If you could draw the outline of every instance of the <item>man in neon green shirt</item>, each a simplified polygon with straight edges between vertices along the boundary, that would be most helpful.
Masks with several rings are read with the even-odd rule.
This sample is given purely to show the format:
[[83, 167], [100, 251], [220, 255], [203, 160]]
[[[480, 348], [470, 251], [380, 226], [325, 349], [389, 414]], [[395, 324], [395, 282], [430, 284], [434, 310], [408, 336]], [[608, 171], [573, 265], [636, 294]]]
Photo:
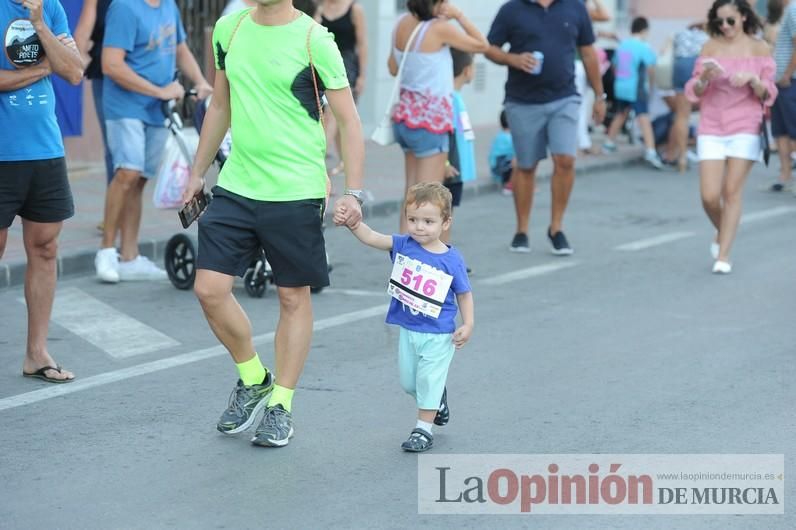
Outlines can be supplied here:
[[[332, 36], [308, 16], [293, 8], [291, 0], [257, 0], [257, 6], [223, 16], [216, 25], [212, 39], [217, 68], [213, 98], [206, 115], [190, 181], [184, 198], [186, 203], [205, 186], [203, 178], [228, 128], [232, 130], [232, 151], [222, 170], [208, 210], [199, 221], [199, 244], [195, 290], [211, 328], [236, 362], [240, 378], [216, 428], [229, 435], [249, 429], [262, 408], [265, 414], [251, 443], [266, 446], [285, 446], [293, 433], [291, 399], [310, 348], [313, 321], [310, 288], [328, 286], [328, 273], [321, 225], [326, 194], [325, 139], [319, 108], [323, 92], [342, 129], [347, 190], [336, 203], [347, 213], [346, 224], [359, 222], [364, 150], [362, 132], [342, 60]], [[250, 321], [232, 294], [233, 278], [243, 274], [262, 247], [273, 270], [280, 301], [280, 317], [275, 336], [276, 378], [264, 367], [254, 349]]]

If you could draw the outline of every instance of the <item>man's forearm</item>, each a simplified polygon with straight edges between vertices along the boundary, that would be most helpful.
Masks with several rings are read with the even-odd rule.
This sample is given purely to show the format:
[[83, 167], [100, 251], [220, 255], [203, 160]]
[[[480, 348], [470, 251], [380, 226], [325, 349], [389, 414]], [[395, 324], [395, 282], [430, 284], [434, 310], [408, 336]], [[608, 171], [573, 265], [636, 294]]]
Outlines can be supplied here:
[[590, 85], [597, 97], [601, 97], [604, 93], [604, 89], [602, 81], [602, 76], [600, 72], [599, 63], [596, 52], [592, 46], [591, 46], [581, 48], [581, 58]]
[[124, 89], [160, 99], [161, 92], [161, 88], [140, 76], [124, 62], [118, 64], [108, 65], [103, 60], [103, 74], [109, 77]]
[[342, 154], [345, 168], [346, 184], [346, 189], [362, 189], [363, 185], [364, 161], [365, 156], [363, 135], [360, 120], [358, 119], [342, 121], [338, 120], [338, 124], [341, 132], [342, 150]]
[[74, 47], [66, 45], [59, 40], [52, 32], [47, 25], [42, 22], [35, 25], [34, 27], [49, 60], [51, 70], [71, 83], [75, 85], [79, 84], [83, 76], [83, 62], [77, 49], [76, 44]]
[[506, 52], [500, 48], [493, 45], [486, 51], [485, 55], [488, 59], [497, 64], [505, 66], [509, 66], [509, 62], [510, 54]]
[[0, 92], [7, 92], [17, 90], [26, 87], [47, 76], [52, 72], [46, 67], [39, 64], [34, 66], [18, 70], [0, 70]]

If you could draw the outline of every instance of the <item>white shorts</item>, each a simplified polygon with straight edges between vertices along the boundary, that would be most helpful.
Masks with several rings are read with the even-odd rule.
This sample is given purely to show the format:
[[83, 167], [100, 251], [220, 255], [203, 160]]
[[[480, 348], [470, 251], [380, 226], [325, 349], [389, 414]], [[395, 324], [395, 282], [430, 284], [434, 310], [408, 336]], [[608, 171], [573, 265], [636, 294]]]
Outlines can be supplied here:
[[697, 140], [697, 152], [699, 160], [725, 160], [728, 158], [734, 158], [757, 161], [761, 157], [759, 135], [755, 134], [742, 133], [727, 136], [705, 135], [698, 135]]

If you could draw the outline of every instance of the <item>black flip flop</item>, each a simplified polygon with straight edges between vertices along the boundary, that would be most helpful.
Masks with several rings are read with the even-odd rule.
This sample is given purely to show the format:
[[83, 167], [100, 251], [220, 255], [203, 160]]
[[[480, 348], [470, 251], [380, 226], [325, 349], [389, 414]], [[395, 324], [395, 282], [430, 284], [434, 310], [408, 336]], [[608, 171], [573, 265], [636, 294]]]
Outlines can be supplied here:
[[76, 378], [66, 379], [59, 379], [47, 376], [46, 372], [51, 370], [62, 374], [62, 366], [51, 367], [53, 366], [45, 366], [34, 372], [30, 373], [23, 371], [22, 375], [25, 377], [34, 378], [40, 379], [47, 382], [59, 384], [72, 382]]

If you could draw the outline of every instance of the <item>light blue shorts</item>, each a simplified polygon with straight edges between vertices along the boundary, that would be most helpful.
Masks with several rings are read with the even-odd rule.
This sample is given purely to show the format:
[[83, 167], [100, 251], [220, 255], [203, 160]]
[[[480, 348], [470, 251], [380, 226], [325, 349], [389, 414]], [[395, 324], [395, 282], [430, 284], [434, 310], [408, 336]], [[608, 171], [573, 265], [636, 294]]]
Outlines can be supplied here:
[[397, 142], [404, 151], [412, 153], [417, 158], [423, 158], [449, 152], [449, 137], [448, 133], [434, 133], [422, 128], [415, 129], [408, 127], [403, 123], [393, 123], [394, 134]]
[[438, 333], [424, 333], [412, 331], [401, 328], [399, 338], [399, 369], [401, 386], [409, 394], [415, 397], [418, 409], [431, 410], [438, 410], [446, 382], [449, 367], [455, 351], [455, 347], [452, 340], [452, 334]]
[[106, 138], [113, 164], [114, 172], [120, 168], [139, 172], [146, 178], [156, 177], [169, 134], [168, 129], [162, 126], [149, 125], [138, 119], [123, 118], [119, 119], [106, 120]]

